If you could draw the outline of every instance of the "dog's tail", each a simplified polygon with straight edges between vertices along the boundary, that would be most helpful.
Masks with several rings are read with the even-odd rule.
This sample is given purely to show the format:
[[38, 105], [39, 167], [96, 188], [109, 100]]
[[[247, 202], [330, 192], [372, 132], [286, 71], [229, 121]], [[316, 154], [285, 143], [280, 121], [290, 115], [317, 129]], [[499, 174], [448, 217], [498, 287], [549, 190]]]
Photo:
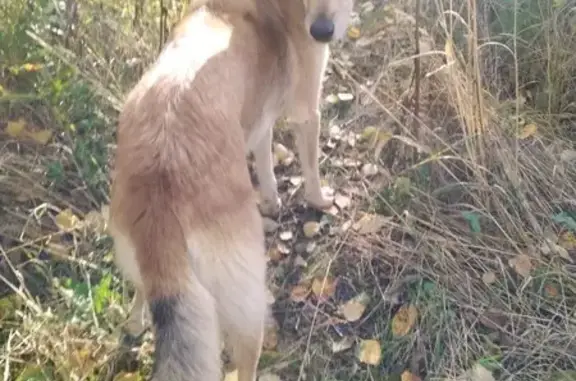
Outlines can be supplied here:
[[180, 223], [177, 214], [172, 205], [162, 205], [161, 198], [156, 197], [154, 205], [149, 205], [137, 223], [141, 239], [137, 248], [140, 271], [149, 305], [155, 332], [155, 361], [152, 376], [152, 381], [187, 381], [192, 380], [217, 381], [221, 378], [220, 355], [220, 339], [215, 299], [200, 281], [191, 264], [191, 255], [187, 246], [183, 227]]

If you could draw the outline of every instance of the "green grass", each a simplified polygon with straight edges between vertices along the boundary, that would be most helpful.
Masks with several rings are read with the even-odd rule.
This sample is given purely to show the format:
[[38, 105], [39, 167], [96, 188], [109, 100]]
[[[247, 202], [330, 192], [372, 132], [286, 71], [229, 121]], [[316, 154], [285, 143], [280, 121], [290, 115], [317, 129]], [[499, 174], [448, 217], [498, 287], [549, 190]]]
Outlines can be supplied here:
[[[267, 236], [271, 259], [269, 269], [275, 327], [269, 329], [260, 368], [285, 380], [399, 380], [406, 370], [424, 380], [454, 380], [479, 363], [498, 380], [570, 381], [576, 379], [576, 216], [573, 209], [576, 192], [575, 150], [576, 6], [572, 1], [514, 0], [423, 1], [418, 13], [414, 1], [392, 1], [381, 9], [377, 2], [357, 2], [359, 40], [348, 39], [334, 47], [324, 94], [352, 93], [354, 101], [323, 104], [322, 171], [330, 186], [343, 196], [343, 209], [322, 215], [303, 208], [297, 178], [301, 174], [297, 163], [276, 166], [284, 207], [277, 231]], [[159, 2], [147, 2], [136, 12], [139, 2], [86, 0], [73, 12], [75, 1], [67, 0], [68, 12], [53, 1], [0, 0], [0, 157], [0, 365], [4, 380], [145, 380], [152, 365], [153, 336], [148, 332], [140, 345], [128, 346], [121, 342], [120, 327], [129, 310], [131, 290], [117, 271], [103, 213], [109, 200], [109, 176], [115, 149], [115, 123], [123, 98], [158, 52], [161, 41]], [[296, 285], [305, 287], [328, 274], [339, 281], [327, 301], [321, 303], [312, 295], [297, 301], [291, 294]], [[363, 291], [370, 297], [360, 320], [347, 323], [337, 311], [342, 304]], [[406, 335], [396, 335], [393, 322], [400, 307], [414, 305], [419, 316]], [[357, 359], [362, 340], [377, 340], [382, 348], [380, 362], [370, 366]], [[363, 213], [377, 214], [382, 225], [372, 233], [357, 229]], [[168, 27], [181, 16], [183, 2], [165, 0]], [[315, 237], [306, 237], [301, 226], [312, 219], [322, 226]], [[369, 126], [385, 133], [379, 148], [370, 142]], [[7, 133], [20, 123], [36, 140]], [[413, 80], [415, 44], [420, 47], [418, 80]], [[276, 140], [291, 149], [290, 138], [278, 127]], [[348, 341], [350, 348], [334, 352], [333, 343]], [[47, 142], [38, 142], [38, 132], [51, 134]], [[377, 173], [367, 174], [366, 164], [378, 165]], [[476, 7], [477, 24], [473, 23], [468, 7]], [[420, 27], [418, 42], [415, 37], [416, 20]]]

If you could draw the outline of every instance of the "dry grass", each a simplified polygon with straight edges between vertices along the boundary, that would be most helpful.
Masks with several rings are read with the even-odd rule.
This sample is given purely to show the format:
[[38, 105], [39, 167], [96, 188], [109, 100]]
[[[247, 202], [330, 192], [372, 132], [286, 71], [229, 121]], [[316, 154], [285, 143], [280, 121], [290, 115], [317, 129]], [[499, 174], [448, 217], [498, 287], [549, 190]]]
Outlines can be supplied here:
[[[576, 369], [576, 230], [573, 134], [576, 63], [571, 53], [576, 48], [575, 5], [532, 0], [516, 0], [520, 10], [538, 6], [541, 24], [529, 23], [520, 11], [499, 31], [487, 23], [487, 6], [502, 7], [496, 1], [424, 2], [417, 13], [413, 2], [357, 3], [359, 37], [335, 46], [324, 94], [351, 93], [354, 100], [324, 104], [323, 171], [329, 184], [350, 204], [323, 215], [304, 208], [299, 200], [298, 163], [276, 166], [285, 207], [276, 231], [266, 238], [271, 251], [270, 282], [276, 328], [271, 328], [261, 363], [262, 372], [280, 374], [284, 380], [397, 380], [405, 369], [427, 381], [458, 376], [478, 362], [492, 370], [498, 380], [573, 380]], [[107, 203], [109, 159], [114, 153], [113, 125], [123, 95], [158, 51], [157, 3], [143, 8], [132, 30], [132, 9], [121, 1], [82, 5], [76, 34], [67, 41], [38, 32], [24, 49], [34, 50], [27, 59], [53, 63], [43, 74], [27, 73], [15, 75], [6, 68], [24, 62], [14, 43], [0, 43], [8, 62], [3, 63], [0, 128], [21, 116], [29, 123], [55, 132], [50, 144], [42, 146], [0, 135], [0, 288], [1, 362], [5, 380], [106, 380], [130, 370], [145, 376], [150, 369], [152, 336], [144, 336], [142, 346], [121, 346], [118, 327], [128, 311], [128, 288], [111, 262], [110, 241], [96, 212]], [[322, 304], [314, 297], [295, 302], [291, 289], [328, 276], [339, 279], [333, 295]], [[362, 319], [348, 323], [336, 313], [339, 305], [364, 290], [371, 298]], [[400, 305], [415, 305], [419, 320], [406, 336], [394, 336], [391, 322]], [[378, 367], [361, 364], [354, 354], [361, 339], [377, 339], [382, 345], [382, 358]], [[366, 213], [382, 215], [386, 223], [377, 233], [364, 233], [353, 226]], [[66, 228], [56, 216], [66, 208], [88, 223]], [[320, 221], [320, 234], [308, 239], [301, 228], [307, 221]], [[371, 126], [387, 138], [376, 145], [362, 138]], [[357, 342], [352, 349], [334, 353], [332, 343], [347, 339]], [[291, 148], [289, 136], [280, 126], [276, 140]], [[166, 2], [173, 21], [181, 10], [174, 2]], [[377, 165], [378, 173], [367, 175], [365, 164]]]

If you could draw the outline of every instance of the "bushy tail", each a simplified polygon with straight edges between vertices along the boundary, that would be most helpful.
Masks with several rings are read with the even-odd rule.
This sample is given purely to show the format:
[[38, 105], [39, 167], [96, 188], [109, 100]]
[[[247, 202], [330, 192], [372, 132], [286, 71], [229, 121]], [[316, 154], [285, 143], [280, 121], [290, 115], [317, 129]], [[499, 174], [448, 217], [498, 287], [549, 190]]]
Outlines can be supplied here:
[[152, 381], [190, 381], [194, 380], [217, 381], [221, 379], [220, 366], [220, 340], [214, 299], [193, 276], [188, 285], [174, 295], [155, 298], [150, 300], [150, 307], [155, 333], [155, 360]]
[[150, 310], [155, 333], [155, 360], [152, 377], [152, 381], [219, 381], [221, 377], [221, 368], [219, 326], [215, 299], [200, 281], [191, 264], [183, 228], [170, 202], [161, 202], [169, 198], [153, 197], [155, 203], [149, 206], [134, 228], [134, 233], [139, 236], [137, 248], [140, 272]]

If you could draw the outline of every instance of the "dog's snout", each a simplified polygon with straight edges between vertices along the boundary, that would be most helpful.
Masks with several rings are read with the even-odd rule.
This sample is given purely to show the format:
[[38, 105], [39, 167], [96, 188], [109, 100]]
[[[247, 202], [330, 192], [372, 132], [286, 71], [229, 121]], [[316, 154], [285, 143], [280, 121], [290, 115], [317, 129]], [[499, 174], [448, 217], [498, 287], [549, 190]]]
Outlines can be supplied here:
[[333, 21], [329, 19], [324, 15], [320, 15], [310, 26], [310, 33], [313, 38], [319, 42], [330, 42], [334, 34], [335, 27]]

